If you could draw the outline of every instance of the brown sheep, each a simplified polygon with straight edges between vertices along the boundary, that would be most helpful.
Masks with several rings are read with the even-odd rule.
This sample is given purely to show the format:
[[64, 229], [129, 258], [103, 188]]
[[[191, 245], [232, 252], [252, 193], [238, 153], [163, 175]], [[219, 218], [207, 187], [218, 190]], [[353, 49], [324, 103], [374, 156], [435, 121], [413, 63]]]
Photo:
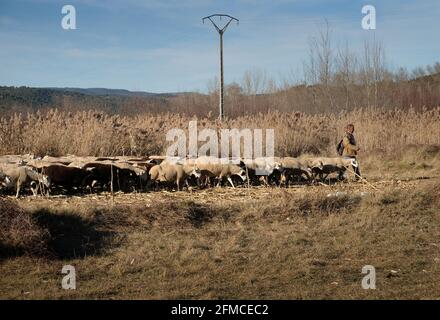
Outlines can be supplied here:
[[81, 169], [76, 167], [72, 167], [60, 164], [54, 164], [42, 168], [41, 172], [48, 177], [50, 186], [56, 185], [71, 189], [75, 187], [80, 188], [84, 187], [87, 178], [92, 177], [94, 168]]

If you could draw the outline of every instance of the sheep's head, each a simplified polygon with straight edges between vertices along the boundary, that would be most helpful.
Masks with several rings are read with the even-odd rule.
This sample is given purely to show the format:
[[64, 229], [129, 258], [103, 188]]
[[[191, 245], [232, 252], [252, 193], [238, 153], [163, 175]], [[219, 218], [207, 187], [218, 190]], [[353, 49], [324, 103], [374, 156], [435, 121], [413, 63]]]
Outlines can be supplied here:
[[11, 184], [11, 179], [7, 176], [6, 175], [1, 183], [1, 186], [8, 188]]
[[321, 160], [315, 159], [311, 161], [309, 168], [313, 171], [313, 169], [323, 170], [324, 166], [323, 162]]
[[40, 183], [42, 183], [45, 187], [49, 187], [50, 185], [50, 178], [48, 176], [44, 175], [42, 175], [40, 179]]
[[[301, 165], [300, 168], [300, 170], [306, 173], [307, 174], [311, 175], [313, 172], [312, 168], [309, 168], [311, 167], [305, 165]], [[323, 168], [319, 169], [322, 170], [322, 169]]]
[[271, 174], [275, 171], [281, 172], [283, 171], [283, 167], [281, 163], [282, 162], [276, 161], [272, 158], [261, 158], [256, 161], [256, 170], [255, 168], [256, 175], [262, 175], [267, 176]]
[[195, 176], [193, 177], [200, 178], [201, 176], [201, 170], [196, 166], [194, 166], [190, 174], [190, 176]]
[[280, 162], [275, 161], [273, 164], [273, 170], [282, 171], [283, 168]]
[[245, 170], [241, 169], [238, 174], [238, 176], [243, 180], [241, 181], [246, 181], [247, 177], [246, 172]]
[[37, 190], [38, 186], [37, 182], [33, 181], [31, 181], [30, 186], [30, 187], [33, 191], [34, 195], [35, 194], [35, 190]]

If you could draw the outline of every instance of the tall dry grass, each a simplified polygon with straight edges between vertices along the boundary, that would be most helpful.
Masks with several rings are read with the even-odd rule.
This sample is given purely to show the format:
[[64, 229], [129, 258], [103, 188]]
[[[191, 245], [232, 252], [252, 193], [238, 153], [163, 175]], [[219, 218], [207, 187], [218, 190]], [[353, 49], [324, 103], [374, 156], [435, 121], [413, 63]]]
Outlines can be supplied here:
[[198, 129], [211, 128], [219, 131], [220, 128], [259, 128], [264, 129], [272, 127], [275, 131], [275, 153], [280, 156], [297, 156], [305, 153], [316, 154], [335, 155], [335, 145], [343, 133], [343, 129], [347, 123], [354, 123], [356, 129], [355, 134], [364, 154], [375, 154], [387, 157], [397, 157], [408, 148], [421, 148], [434, 145], [440, 145], [440, 107], [434, 109], [418, 111], [411, 109], [407, 110], [359, 109], [332, 114], [321, 114], [313, 115], [296, 112], [288, 113], [274, 112], [262, 113], [229, 119], [221, 124], [212, 117], [197, 118], [172, 113], [162, 114], [146, 114], [133, 117], [106, 114], [94, 111], [64, 112], [53, 109], [46, 113], [17, 114], [10, 118], [0, 118], [0, 154], [20, 154], [29, 153], [41, 156], [48, 155], [56, 156], [74, 154], [79, 156], [92, 155], [96, 156], [111, 155], [140, 155], [163, 154], [171, 143], [166, 143], [166, 132], [173, 128], [188, 130], [188, 121], [198, 119]]

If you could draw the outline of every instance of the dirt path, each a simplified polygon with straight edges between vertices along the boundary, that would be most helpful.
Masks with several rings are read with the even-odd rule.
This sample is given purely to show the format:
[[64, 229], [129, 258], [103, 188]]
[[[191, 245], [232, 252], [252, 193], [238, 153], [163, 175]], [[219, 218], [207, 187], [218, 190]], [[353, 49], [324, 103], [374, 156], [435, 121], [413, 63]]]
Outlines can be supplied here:
[[[282, 193], [311, 194], [319, 192], [326, 192], [330, 195], [353, 194], [359, 194], [364, 195], [372, 193], [378, 193], [393, 190], [409, 191], [428, 183], [439, 180], [439, 177], [423, 178], [418, 178], [402, 180], [393, 179], [389, 180], [377, 181], [369, 183], [355, 182], [339, 183], [331, 185], [322, 184], [312, 185], [295, 185], [288, 188], [268, 187], [253, 187], [249, 188], [239, 187], [234, 189], [229, 187], [215, 188], [210, 188], [202, 190], [194, 189], [190, 191], [160, 191], [144, 193], [115, 193], [113, 198], [109, 192], [80, 196], [69, 196], [31, 197], [22, 197], [17, 201], [24, 207], [43, 206], [51, 206], [56, 207], [60, 206], [85, 205], [102, 206], [144, 204], [148, 206], [154, 202], [163, 202], [172, 200], [179, 201], [193, 201], [201, 203], [238, 202], [242, 202], [249, 201], [250, 198], [255, 199], [273, 198]], [[10, 199], [16, 199], [11, 196]]]

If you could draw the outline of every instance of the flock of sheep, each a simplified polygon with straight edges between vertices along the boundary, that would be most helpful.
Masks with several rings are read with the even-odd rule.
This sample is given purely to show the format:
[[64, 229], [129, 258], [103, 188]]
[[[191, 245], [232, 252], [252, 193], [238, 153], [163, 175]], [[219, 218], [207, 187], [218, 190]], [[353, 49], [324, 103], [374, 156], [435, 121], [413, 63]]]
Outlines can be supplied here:
[[195, 186], [202, 188], [215, 185], [220, 186], [226, 183], [234, 187], [238, 184], [249, 186], [254, 185], [269, 185], [288, 186], [293, 182], [312, 183], [319, 180], [323, 181], [332, 173], [338, 174], [338, 179], [344, 179], [347, 169], [358, 166], [356, 160], [343, 158], [332, 158], [318, 157], [301, 159], [289, 157], [283, 157], [248, 159], [221, 159], [207, 156], [189, 159], [170, 158], [158, 156], [142, 157], [78, 157], [74, 156], [34, 158], [31, 154], [22, 156], [0, 156], [0, 194], [14, 193], [18, 198], [21, 193], [46, 194], [86, 193], [104, 191], [119, 191], [128, 192], [150, 190], [156, 190], [161, 187], [168, 187], [175, 188], [180, 191], [185, 186], [189, 188]]

